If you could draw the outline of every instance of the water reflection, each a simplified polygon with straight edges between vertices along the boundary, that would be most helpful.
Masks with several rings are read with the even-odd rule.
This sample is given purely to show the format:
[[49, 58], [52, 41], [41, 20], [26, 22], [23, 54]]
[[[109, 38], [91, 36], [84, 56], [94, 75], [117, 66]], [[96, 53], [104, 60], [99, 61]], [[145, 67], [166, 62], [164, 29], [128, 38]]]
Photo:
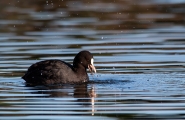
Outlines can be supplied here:
[[[34, 94], [41, 94], [42, 97], [44, 94], [44, 98], [69, 98], [69, 102], [73, 97], [75, 98], [73, 102], [81, 106], [86, 109], [81, 109], [75, 110], [73, 111], [80, 112], [89, 112], [89, 108], [91, 108], [91, 114], [94, 115], [95, 107], [95, 100], [96, 96], [95, 89], [93, 84], [90, 84], [90, 87], [89, 84], [83, 84], [69, 85], [69, 84], [53, 86], [32, 86], [28, 84], [26, 84], [26, 88], [27, 87], [31, 90], [32, 90], [36, 91], [31, 93]], [[69, 107], [66, 107], [66, 111], [67, 109]], [[59, 104], [62, 105], [63, 103]]]
[[[96, 1], [78, 0], [59, 0], [55, 1], [41, 0], [34, 1], [32, 0], [0, 0], [0, 43], [0, 106], [0, 119], [80, 119], [78, 120], [87, 119], [148, 119], [152, 118], [159, 119], [184, 119], [184, 112], [185, 108], [184, 103], [185, 98], [184, 95], [184, 68], [185, 58], [184, 60], [185, 48], [184, 42], [185, 34], [184, 18], [185, 10], [185, 5], [183, 0], [116, 0], [100, 0]], [[88, 50], [92, 52], [94, 56], [98, 74], [90, 77], [93, 84], [69, 86], [33, 86], [25, 87], [24, 81], [20, 78], [31, 64], [42, 60], [55, 59], [61, 59], [71, 64], [75, 54], [82, 50]]]

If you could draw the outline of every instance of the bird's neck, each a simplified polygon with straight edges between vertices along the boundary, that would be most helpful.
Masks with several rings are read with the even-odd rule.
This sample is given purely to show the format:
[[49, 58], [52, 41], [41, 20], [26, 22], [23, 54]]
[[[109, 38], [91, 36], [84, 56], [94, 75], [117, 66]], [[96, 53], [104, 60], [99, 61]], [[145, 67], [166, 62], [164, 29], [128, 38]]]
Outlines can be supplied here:
[[76, 73], [81, 74], [86, 74], [86, 69], [83, 65], [79, 64], [77, 64], [73, 66]]
[[85, 82], [89, 81], [89, 76], [88, 78], [87, 72], [85, 67], [81, 65], [77, 65], [79, 66], [74, 66], [75, 73], [77, 76], [78, 77], [79, 77], [81, 81]]

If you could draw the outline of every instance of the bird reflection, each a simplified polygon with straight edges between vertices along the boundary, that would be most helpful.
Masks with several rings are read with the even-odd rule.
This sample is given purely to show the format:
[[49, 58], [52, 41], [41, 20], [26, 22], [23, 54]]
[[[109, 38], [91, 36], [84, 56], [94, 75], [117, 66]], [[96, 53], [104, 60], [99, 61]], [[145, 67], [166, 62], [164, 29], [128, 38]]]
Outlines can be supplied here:
[[90, 84], [90, 85], [86, 83], [86, 84], [65, 85], [51, 86], [34, 86], [26, 85], [27, 87], [31, 87], [31, 89], [37, 90], [36, 94], [49, 94], [49, 96], [45, 96], [45, 97], [66, 98], [72, 97], [77, 98], [76, 101], [79, 105], [84, 105], [82, 106], [87, 107], [91, 106], [92, 108], [92, 115], [94, 115], [95, 109], [95, 99], [97, 95], [96, 96], [95, 88], [93, 84]]
[[[84, 105], [87, 103], [88, 106], [90, 102], [91, 103], [92, 109], [92, 114], [93, 116], [95, 111], [94, 107], [95, 103], [95, 99], [96, 95], [94, 86], [91, 86], [90, 90], [88, 90], [87, 85], [88, 84], [84, 84], [80, 86], [75, 86], [74, 89], [75, 87], [74, 93], [74, 97], [79, 99], [77, 101], [83, 104]], [[90, 99], [82, 99], [84, 98], [92, 98]]]

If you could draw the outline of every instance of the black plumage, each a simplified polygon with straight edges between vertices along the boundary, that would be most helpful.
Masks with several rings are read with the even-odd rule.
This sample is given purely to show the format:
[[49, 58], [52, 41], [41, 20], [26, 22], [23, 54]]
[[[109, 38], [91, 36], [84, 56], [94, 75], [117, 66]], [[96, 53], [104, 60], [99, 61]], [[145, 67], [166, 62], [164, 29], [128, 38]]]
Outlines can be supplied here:
[[93, 71], [96, 72], [96, 70], [93, 64], [93, 55], [88, 51], [80, 51], [75, 57], [73, 61], [73, 65], [70, 64], [60, 60], [47, 60], [38, 62], [30, 66], [24, 76], [22, 77], [27, 83], [39, 85], [60, 84], [69, 83], [69, 84], [74, 83], [81, 83], [88, 82], [89, 78], [86, 70], [88, 67], [91, 72]]

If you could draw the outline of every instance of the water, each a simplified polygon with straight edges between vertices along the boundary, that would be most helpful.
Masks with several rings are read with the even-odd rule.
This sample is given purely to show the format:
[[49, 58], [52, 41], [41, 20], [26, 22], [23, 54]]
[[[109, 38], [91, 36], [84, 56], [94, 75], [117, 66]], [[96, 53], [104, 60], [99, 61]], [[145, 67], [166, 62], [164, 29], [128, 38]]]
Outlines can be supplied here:
[[[184, 37], [185, 39], [184, 12], [184, 1], [170, 1], [162, 0], [153, 2], [149, 0], [133, 1], [123, 1], [119, 0], [115, 1], [73, 1], [69, 0], [50, 1], [40, 0], [34, 2], [30, 0], [24, 1], [15, 1], [8, 0], [4, 1], [0, 1], [0, 44], [0, 119], [73, 119], [77, 120], [90, 119], [104, 119], [108, 120], [129, 119], [148, 119], [152, 118], [159, 119], [184, 119], [185, 107], [184, 103], [185, 99], [184, 93], [185, 89], [184, 73], [185, 53]], [[72, 63], [74, 57], [80, 50], [88, 50], [94, 55], [97, 74], [89, 74], [90, 80], [89, 84], [76, 85], [38, 86], [27, 86], [21, 77], [30, 65], [41, 60], [54, 59], [61, 59], [67, 62]]]

